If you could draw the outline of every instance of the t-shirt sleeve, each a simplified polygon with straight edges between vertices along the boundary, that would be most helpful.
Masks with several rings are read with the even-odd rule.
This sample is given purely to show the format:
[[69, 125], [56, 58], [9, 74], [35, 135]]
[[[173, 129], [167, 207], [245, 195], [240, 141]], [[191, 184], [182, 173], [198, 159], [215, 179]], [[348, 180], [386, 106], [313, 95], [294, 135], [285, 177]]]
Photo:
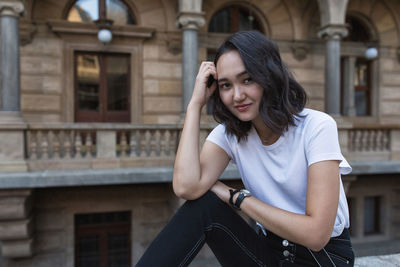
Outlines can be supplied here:
[[225, 130], [225, 125], [221, 124], [219, 125], [213, 129], [206, 139], [206, 140], [211, 142], [217, 145], [223, 149], [227, 154], [233, 163], [235, 163], [232, 151], [227, 138]]
[[317, 127], [312, 127], [307, 144], [306, 151], [306, 155], [308, 163], [308, 167], [314, 163], [327, 160], [337, 160], [340, 162], [339, 166], [341, 174], [347, 174], [351, 172], [352, 168], [342, 154], [340, 148], [338, 137], [338, 131], [336, 123], [331, 117], [326, 117], [315, 126]]

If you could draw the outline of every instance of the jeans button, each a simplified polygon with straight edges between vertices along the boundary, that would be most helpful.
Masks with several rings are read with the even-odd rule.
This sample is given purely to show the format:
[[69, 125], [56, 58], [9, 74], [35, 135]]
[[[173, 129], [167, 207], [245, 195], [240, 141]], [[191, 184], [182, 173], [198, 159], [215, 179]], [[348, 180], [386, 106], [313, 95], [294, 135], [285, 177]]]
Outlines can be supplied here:
[[288, 240], [283, 240], [282, 243], [283, 246], [286, 247], [290, 244], [289, 243]]
[[287, 257], [291, 254], [289, 252], [288, 250], [284, 250], [283, 253], [284, 256]]

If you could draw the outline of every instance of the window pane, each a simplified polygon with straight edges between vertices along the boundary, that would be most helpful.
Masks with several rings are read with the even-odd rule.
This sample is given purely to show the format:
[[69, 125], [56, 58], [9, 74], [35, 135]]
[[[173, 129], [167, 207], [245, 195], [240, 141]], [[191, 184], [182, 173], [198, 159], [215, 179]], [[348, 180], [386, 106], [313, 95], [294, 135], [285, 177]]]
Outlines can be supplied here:
[[125, 233], [121, 234], [110, 234], [108, 237], [108, 248], [109, 262], [108, 266], [111, 267], [128, 267], [129, 265], [130, 256], [129, 247], [129, 236]]
[[221, 10], [216, 13], [212, 18], [209, 25], [208, 31], [211, 32], [227, 33], [231, 33], [242, 30], [257, 30], [262, 32], [261, 25], [257, 20], [255, 16], [247, 9], [239, 6], [233, 6]]
[[85, 236], [83, 237], [78, 237], [77, 242], [77, 256], [78, 254], [77, 262], [77, 266], [80, 267], [80, 266], [85, 267], [96, 267], [100, 266], [99, 243], [99, 238], [96, 236]]
[[99, 59], [97, 55], [83, 54], [79, 54], [76, 56], [77, 72], [77, 93], [78, 109], [81, 110], [99, 111], [99, 74], [100, 72]]
[[82, 214], [75, 215], [75, 234], [76, 246], [75, 251], [77, 267], [98, 267], [103, 266], [122, 267], [126, 267], [130, 266], [131, 254], [131, 213], [128, 211], [120, 212], [98, 213]]
[[126, 211], [124, 212], [115, 212], [101, 213], [79, 214], [75, 216], [75, 224], [78, 226], [99, 225], [103, 224], [103, 225], [107, 224], [116, 223], [129, 223], [130, 221], [130, 212]]
[[368, 64], [365, 62], [358, 62], [358, 60], [356, 64], [355, 77], [355, 86], [368, 86]]
[[349, 26], [349, 31], [348, 36], [344, 37], [344, 41], [361, 42], [367, 42], [371, 40], [371, 35], [370, 30], [367, 25], [366, 25], [359, 19], [355, 17], [346, 17], [346, 22]]
[[240, 9], [239, 12], [239, 29], [240, 31], [249, 30], [260, 30], [260, 28], [258, 24], [253, 15], [246, 10], [242, 9]]
[[232, 8], [226, 8], [216, 13], [213, 17], [209, 25], [209, 32], [232, 33], [231, 25], [232, 24], [231, 20], [232, 20], [231, 16]]
[[99, 11], [98, 0], [78, 0], [70, 10], [68, 14], [67, 20], [73, 22], [89, 22], [93, 21], [98, 20], [98, 13]]
[[356, 115], [359, 116], [363, 116], [368, 115], [368, 110], [367, 105], [368, 99], [367, 95], [367, 91], [355, 91], [355, 99]]
[[380, 231], [380, 215], [381, 217], [380, 210], [380, 197], [366, 197], [364, 200], [364, 233], [367, 234], [379, 233]]
[[124, 111], [128, 110], [129, 87], [128, 86], [129, 57], [115, 56], [107, 56], [107, 96], [108, 94], [107, 102], [108, 100], [107, 107], [108, 111]]
[[107, 14], [107, 19], [109, 19], [113, 20], [113, 24], [120, 25], [131, 24], [135, 24], [135, 22], [126, 5], [122, 2], [118, 0], [106, 0]]

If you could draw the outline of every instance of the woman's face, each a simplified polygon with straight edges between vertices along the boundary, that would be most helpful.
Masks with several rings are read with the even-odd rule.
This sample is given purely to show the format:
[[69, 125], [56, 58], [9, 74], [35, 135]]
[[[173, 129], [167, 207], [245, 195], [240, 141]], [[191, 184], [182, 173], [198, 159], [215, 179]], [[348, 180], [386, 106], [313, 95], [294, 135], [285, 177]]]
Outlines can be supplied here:
[[246, 71], [244, 64], [238, 51], [232, 50], [221, 55], [218, 60], [216, 68], [217, 69], [219, 94], [222, 101], [232, 114], [242, 121], [252, 121], [259, 116], [259, 108], [264, 90], [255, 82], [252, 79]]

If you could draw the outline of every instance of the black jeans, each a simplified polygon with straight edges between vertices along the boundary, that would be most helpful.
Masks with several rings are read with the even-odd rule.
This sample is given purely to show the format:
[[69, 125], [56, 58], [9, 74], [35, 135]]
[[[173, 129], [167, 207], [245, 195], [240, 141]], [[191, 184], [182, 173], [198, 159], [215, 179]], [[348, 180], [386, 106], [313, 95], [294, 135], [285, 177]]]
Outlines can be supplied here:
[[340, 236], [332, 238], [325, 248], [318, 252], [313, 251], [301, 245], [289, 242], [270, 232], [265, 236], [262, 232], [258, 233], [228, 205], [212, 192], [208, 192], [203, 196], [196, 200], [186, 202], [178, 211], [167, 225], [151, 244], [136, 266], [140, 267], [169, 266], [173, 267], [189, 265], [206, 241], [209, 246], [222, 266], [325, 266], [354, 266], [354, 256], [347, 228]]

